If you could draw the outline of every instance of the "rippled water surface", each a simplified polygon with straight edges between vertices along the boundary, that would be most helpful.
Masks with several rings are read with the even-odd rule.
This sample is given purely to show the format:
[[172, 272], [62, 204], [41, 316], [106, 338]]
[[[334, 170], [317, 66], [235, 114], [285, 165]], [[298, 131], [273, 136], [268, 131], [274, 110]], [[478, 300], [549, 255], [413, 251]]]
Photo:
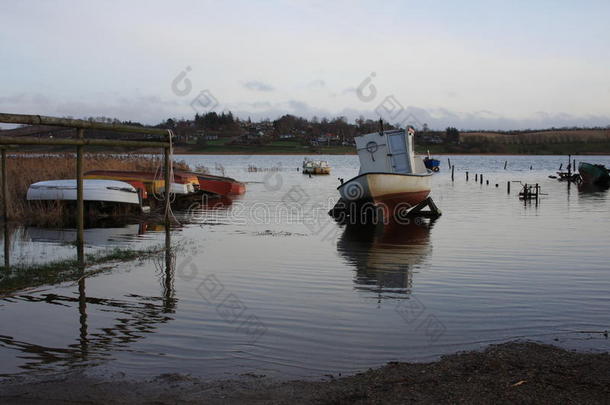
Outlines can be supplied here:
[[[177, 218], [191, 222], [172, 230], [172, 241], [177, 250], [174, 268], [167, 269], [163, 258], [119, 264], [77, 282], [34, 288], [0, 298], [0, 374], [61, 369], [86, 366], [90, 372], [111, 373], [122, 371], [133, 377], [145, 377], [174, 371], [219, 379], [245, 373], [291, 378], [355, 372], [390, 361], [425, 361], [440, 355], [520, 338], [531, 339], [576, 349], [607, 351], [610, 343], [600, 332], [610, 328], [610, 202], [608, 191], [587, 191], [548, 178], [566, 159], [561, 157], [450, 156], [456, 170], [453, 183], [444, 156], [440, 173], [434, 176], [432, 196], [444, 214], [437, 221], [414, 221], [403, 226], [354, 227], [335, 224], [325, 213], [337, 199], [338, 176], [347, 179], [358, 173], [357, 156], [326, 156], [333, 169], [331, 176], [309, 177], [298, 172], [303, 156], [181, 156], [189, 163], [219, 170], [248, 183], [246, 195], [234, 201], [212, 202], [202, 209], [176, 213]], [[72, 230], [21, 228], [12, 231], [11, 258], [13, 263], [37, 263], [73, 255]], [[163, 228], [141, 225], [87, 230], [87, 251], [92, 252], [119, 246], [140, 248], [163, 243]], [[537, 204], [518, 201], [519, 182], [512, 183], [512, 193], [507, 195], [507, 181], [539, 183], [544, 194]], [[474, 173], [484, 173], [490, 184], [474, 183]], [[593, 157], [581, 160], [610, 164], [610, 157]], [[263, 170], [248, 171], [250, 165]]]

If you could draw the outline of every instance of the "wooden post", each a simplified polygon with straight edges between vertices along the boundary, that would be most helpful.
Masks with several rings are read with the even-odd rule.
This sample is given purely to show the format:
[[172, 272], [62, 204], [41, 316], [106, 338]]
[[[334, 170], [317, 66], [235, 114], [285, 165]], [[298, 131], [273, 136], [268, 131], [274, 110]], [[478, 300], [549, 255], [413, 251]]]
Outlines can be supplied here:
[[[83, 165], [83, 146], [78, 144], [77, 149], [76, 176], [77, 180], [77, 258], [80, 266], [84, 267], [84, 217], [83, 172], [84, 172]], [[81, 128], [77, 130], [77, 139], [84, 139], [84, 129]]]
[[171, 237], [171, 233], [170, 210], [171, 210], [170, 199], [171, 178], [170, 173], [171, 169], [170, 150], [167, 146], [164, 150], [164, 167], [165, 189], [165, 202], [164, 206], [165, 210], [165, 250], [166, 272], [170, 272], [172, 267]]
[[510, 194], [511, 182], [509, 181], [507, 181], [507, 194]]
[[448, 167], [451, 167], [451, 162], [449, 157], [448, 160]]
[[483, 182], [483, 174], [480, 174], [479, 179], [480, 179], [480, 183], [482, 186]]
[[489, 180], [486, 180], [486, 185], [489, 185]]
[[8, 211], [9, 197], [8, 189], [7, 172], [7, 164], [6, 149], [2, 147], [1, 154], [2, 160], [1, 164], [3, 207], [4, 235], [4, 266], [6, 271], [8, 271], [10, 266], [10, 235], [8, 227], [8, 223], [9, 215]]
[[8, 181], [7, 180], [7, 164], [6, 149], [2, 148], [1, 152], [2, 160], [2, 168], [1, 166], [2, 174], [2, 182], [3, 204], [3, 216], [4, 222], [7, 222], [9, 218], [8, 208], [9, 204]]
[[507, 163], [509, 162], [505, 161], [504, 168], [505, 171], [507, 168]]
[[475, 173], [475, 182], [479, 181], [478, 180], [478, 175], [479, 174]]
[[466, 179], [467, 183], [469, 179], [469, 173], [470, 172], [466, 171]]
[[571, 155], [569, 155], [568, 162], [568, 175], [571, 176], [572, 170], [571, 162], [572, 158], [571, 160]]
[[170, 150], [166, 147], [164, 150], [164, 169], [165, 191], [165, 202], [164, 206], [165, 210], [165, 221], [168, 225], [170, 218], [170, 192], [171, 184], [170, 171], [171, 167], [170, 156]]
[[7, 272], [10, 268], [10, 237], [9, 226], [7, 221], [5, 221], [4, 224], [4, 268]]
[[455, 166], [451, 166], [451, 177], [453, 183], [454, 180], [454, 172]]

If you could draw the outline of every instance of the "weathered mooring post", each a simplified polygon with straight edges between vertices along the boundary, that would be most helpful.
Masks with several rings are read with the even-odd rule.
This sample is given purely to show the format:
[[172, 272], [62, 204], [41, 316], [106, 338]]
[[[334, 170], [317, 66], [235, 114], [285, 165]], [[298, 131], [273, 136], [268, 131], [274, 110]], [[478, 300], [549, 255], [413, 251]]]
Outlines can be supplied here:
[[451, 166], [451, 179], [453, 183], [454, 180], [454, 172], [455, 166]]
[[467, 170], [465, 174], [466, 176], [466, 180], [468, 183], [469, 177], [469, 173]]
[[480, 179], [480, 183], [482, 186], [483, 182], [483, 174], [480, 174], [479, 179]]
[[5, 222], [8, 220], [8, 200], [9, 196], [8, 193], [7, 170], [7, 164], [6, 149], [2, 148], [1, 152], [2, 160], [1, 166], [2, 176], [2, 182], [3, 204], [3, 218]]
[[510, 194], [510, 187], [511, 189], [510, 185], [511, 185], [510, 183], [512, 182], [508, 181], [507, 182], [507, 194]]
[[165, 202], [164, 207], [165, 217], [164, 215], [165, 223], [165, 249], [166, 271], [170, 270], [172, 266], [171, 237], [171, 224], [170, 219], [171, 208], [170, 204], [171, 174], [171, 161], [170, 148], [166, 147], [164, 149], [164, 169], [165, 191]]
[[[83, 175], [84, 171], [83, 162], [83, 145], [76, 145], [77, 155], [76, 167], [77, 189], [77, 257], [79, 265], [84, 268], [84, 210]], [[82, 140], [84, 139], [84, 128], [77, 128], [77, 139]]]
[[10, 266], [10, 236], [8, 226], [8, 215], [8, 203], [9, 195], [8, 191], [7, 170], [7, 163], [6, 148], [1, 148], [1, 154], [2, 160], [1, 165], [3, 206], [4, 235], [4, 264], [5, 270], [8, 270]]
[[164, 210], [165, 214], [164, 218], [167, 223], [170, 219], [170, 193], [171, 183], [170, 172], [171, 168], [170, 155], [170, 150], [166, 147], [164, 150], [164, 171], [165, 191]]

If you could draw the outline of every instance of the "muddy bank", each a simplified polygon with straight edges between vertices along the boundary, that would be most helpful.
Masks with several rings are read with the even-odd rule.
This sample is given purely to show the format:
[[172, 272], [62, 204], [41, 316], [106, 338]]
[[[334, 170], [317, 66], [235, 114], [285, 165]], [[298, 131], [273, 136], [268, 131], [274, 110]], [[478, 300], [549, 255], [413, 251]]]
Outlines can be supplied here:
[[95, 378], [79, 372], [41, 377], [9, 377], [0, 382], [0, 402], [4, 404], [35, 403], [57, 404], [66, 402], [96, 404], [108, 403], [163, 404], [186, 403], [225, 404], [256, 403], [263, 404], [331, 404], [374, 403], [393, 404], [414, 402], [421, 403], [608, 403], [610, 396], [610, 358], [608, 354], [594, 354], [570, 352], [552, 346], [529, 343], [509, 343], [491, 346], [483, 352], [470, 352], [445, 356], [435, 363], [391, 363], [381, 368], [352, 376], [321, 382], [307, 382], [301, 381], [279, 382], [260, 376], [243, 376], [239, 379], [223, 381], [206, 381], [186, 375], [164, 375], [145, 381], [130, 381], [116, 376], [110, 379]]

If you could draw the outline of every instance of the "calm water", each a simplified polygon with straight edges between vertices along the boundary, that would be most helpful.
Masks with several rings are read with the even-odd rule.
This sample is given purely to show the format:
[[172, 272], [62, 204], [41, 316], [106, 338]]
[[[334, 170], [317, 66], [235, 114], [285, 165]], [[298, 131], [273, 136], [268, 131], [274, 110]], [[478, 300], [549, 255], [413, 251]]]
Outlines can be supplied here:
[[[162, 258], [118, 265], [78, 283], [41, 287], [0, 299], [0, 374], [86, 367], [90, 373], [109, 374], [122, 371], [133, 377], [146, 377], [174, 371], [218, 379], [251, 372], [281, 378], [315, 378], [326, 374], [351, 373], [391, 361], [425, 361], [446, 354], [520, 338], [552, 343], [568, 348], [607, 351], [610, 343], [599, 331], [610, 329], [610, 200], [608, 192], [585, 192], [548, 178], [566, 158], [556, 157], [451, 156], [456, 172], [454, 184], [447, 169], [447, 157], [442, 158], [442, 171], [435, 176], [432, 195], [444, 216], [433, 222], [426, 220], [399, 227], [356, 228], [337, 225], [325, 213], [337, 199], [337, 177], [350, 178], [358, 172], [357, 156], [327, 156], [334, 172], [330, 176], [309, 178], [296, 171], [303, 156], [179, 156], [193, 165], [202, 164], [214, 170], [221, 163], [227, 175], [249, 182], [247, 194], [239, 200], [175, 215], [193, 222], [171, 232], [178, 250], [174, 269], [167, 272]], [[13, 231], [12, 262], [32, 263], [73, 255], [73, 232], [26, 228]], [[116, 246], [148, 247], [163, 242], [163, 228], [134, 226], [87, 231], [88, 252]], [[507, 196], [506, 181], [539, 182], [545, 195], [537, 204], [525, 204], [517, 199], [518, 183], [512, 184], [512, 194]], [[474, 172], [484, 173], [491, 185], [474, 183]], [[275, 171], [247, 172], [248, 165], [266, 168], [275, 167]], [[610, 164], [610, 157], [594, 157], [583, 160]], [[470, 171], [470, 182], [465, 182], [465, 170]]]

